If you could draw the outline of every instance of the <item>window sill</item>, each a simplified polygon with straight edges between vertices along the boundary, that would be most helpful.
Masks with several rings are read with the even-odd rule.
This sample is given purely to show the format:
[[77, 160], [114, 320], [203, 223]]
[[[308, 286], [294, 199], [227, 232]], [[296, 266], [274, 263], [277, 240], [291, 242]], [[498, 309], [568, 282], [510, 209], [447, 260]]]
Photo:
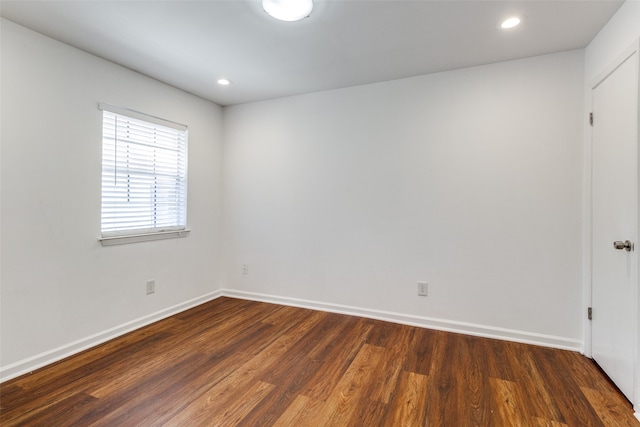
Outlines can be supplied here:
[[137, 234], [114, 236], [102, 237], [98, 239], [102, 246], [109, 246], [134, 243], [151, 241], [178, 238], [189, 236], [190, 230], [186, 229], [184, 230], [169, 231], [153, 233]]

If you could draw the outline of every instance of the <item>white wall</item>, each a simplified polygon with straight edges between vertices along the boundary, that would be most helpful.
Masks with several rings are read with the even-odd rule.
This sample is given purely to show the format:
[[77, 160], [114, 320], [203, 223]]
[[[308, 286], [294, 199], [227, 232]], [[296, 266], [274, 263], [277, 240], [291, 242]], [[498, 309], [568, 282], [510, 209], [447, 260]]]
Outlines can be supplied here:
[[[582, 290], [581, 286], [583, 126], [583, 51], [568, 52], [388, 82], [231, 107], [224, 110], [224, 172], [225, 286], [239, 295], [356, 311], [360, 309], [389, 318], [400, 318], [427, 325], [580, 349], [582, 341]], [[429, 281], [429, 297], [417, 297], [416, 281]], [[248, 264], [250, 274], [242, 275], [241, 264]]]
[[[75, 350], [117, 332], [210, 297], [220, 287], [221, 211], [221, 108], [213, 104], [25, 29], [2, 19], [1, 98], [2, 103], [1, 156], [1, 245], [1, 360], [4, 377]], [[100, 235], [101, 161], [101, 113], [96, 106], [99, 101], [133, 109], [189, 125], [188, 225], [192, 230], [190, 237], [102, 248], [97, 239]], [[145, 296], [145, 281], [156, 279], [156, 294]]]

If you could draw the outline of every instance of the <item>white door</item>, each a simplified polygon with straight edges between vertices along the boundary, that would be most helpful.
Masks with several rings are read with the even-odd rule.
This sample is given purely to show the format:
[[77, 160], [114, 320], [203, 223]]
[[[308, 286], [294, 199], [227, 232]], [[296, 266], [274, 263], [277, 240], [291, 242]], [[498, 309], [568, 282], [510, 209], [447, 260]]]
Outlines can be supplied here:
[[638, 283], [637, 272], [638, 254], [638, 163], [638, 54], [637, 49], [593, 88], [592, 173], [592, 356], [630, 401], [634, 402], [634, 355], [637, 335]]

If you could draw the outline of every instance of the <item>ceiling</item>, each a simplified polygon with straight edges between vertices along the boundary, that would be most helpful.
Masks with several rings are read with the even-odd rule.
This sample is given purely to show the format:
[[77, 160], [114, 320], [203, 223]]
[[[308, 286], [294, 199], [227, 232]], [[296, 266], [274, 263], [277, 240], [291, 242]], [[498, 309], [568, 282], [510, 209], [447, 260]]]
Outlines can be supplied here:
[[[495, 1], [421, 0], [316, 0], [311, 16], [298, 22], [280, 22], [267, 15], [258, 0], [178, 0], [107, 1], [1, 0], [0, 14], [5, 18], [58, 40], [224, 106], [389, 80], [585, 47], [621, 6], [622, 1], [612, 0]], [[524, 20], [519, 27], [507, 31], [499, 29], [499, 22], [512, 15], [520, 15]], [[215, 83], [221, 76], [232, 80], [231, 86], [222, 87]]]

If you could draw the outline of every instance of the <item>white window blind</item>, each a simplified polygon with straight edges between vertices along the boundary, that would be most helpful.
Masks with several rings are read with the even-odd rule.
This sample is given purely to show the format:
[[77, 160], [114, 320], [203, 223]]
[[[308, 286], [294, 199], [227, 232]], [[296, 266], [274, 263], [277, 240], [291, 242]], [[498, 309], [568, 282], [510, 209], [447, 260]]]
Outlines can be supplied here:
[[111, 106], [100, 104], [103, 114], [102, 167], [102, 198], [101, 231], [103, 237], [155, 233], [184, 230], [186, 226], [187, 184], [187, 130], [185, 126], [133, 111]]

